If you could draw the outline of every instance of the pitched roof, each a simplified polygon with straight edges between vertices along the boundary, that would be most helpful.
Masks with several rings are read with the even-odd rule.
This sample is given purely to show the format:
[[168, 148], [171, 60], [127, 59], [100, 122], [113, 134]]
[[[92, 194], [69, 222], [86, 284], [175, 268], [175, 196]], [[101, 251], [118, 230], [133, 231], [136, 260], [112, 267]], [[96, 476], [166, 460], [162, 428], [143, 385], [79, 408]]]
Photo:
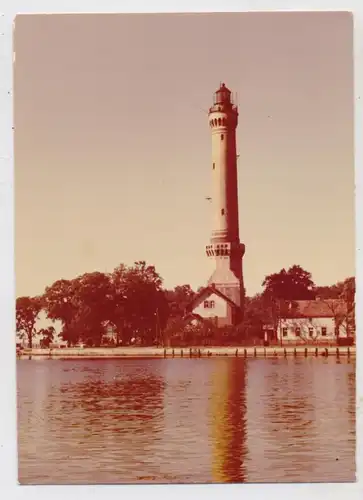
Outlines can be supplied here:
[[187, 305], [186, 310], [188, 312], [192, 310], [195, 306], [197, 304], [209, 297], [209, 296], [213, 294], [218, 296], [225, 300], [227, 303], [234, 307], [238, 307], [232, 300], [216, 288], [211, 286], [207, 286], [199, 291], [189, 304]]
[[287, 316], [291, 318], [296, 318], [307, 317], [311, 318], [328, 317], [334, 317], [338, 315], [343, 315], [347, 314], [347, 306], [345, 301], [341, 299], [319, 299], [315, 300], [302, 300], [294, 301], [291, 305], [288, 312]]

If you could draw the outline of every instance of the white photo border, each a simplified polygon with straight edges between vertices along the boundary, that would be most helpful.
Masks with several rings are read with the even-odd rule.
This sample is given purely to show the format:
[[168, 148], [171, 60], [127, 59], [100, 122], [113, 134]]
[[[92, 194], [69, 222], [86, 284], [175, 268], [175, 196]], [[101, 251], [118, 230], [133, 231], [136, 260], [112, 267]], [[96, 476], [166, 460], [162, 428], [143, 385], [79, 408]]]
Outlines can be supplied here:
[[[184, 496], [210, 500], [223, 494], [235, 497], [246, 494], [250, 500], [268, 495], [271, 500], [284, 497], [320, 499], [325, 496], [332, 500], [345, 497], [351, 500], [363, 498], [363, 418], [362, 371], [360, 362], [363, 352], [363, 341], [359, 338], [363, 332], [363, 143], [362, 117], [363, 99], [363, 2], [359, 0], [336, 1], [332, 0], [292, 0], [286, 1], [266, 0], [182, 1], [161, 1], [73, 0], [1, 0], [0, 17], [0, 238], [0, 325], [2, 358], [0, 364], [1, 379], [0, 390], [1, 409], [0, 414], [0, 490], [4, 499], [25, 498], [29, 500], [76, 498], [80, 500], [91, 497], [105, 500], [111, 498], [119, 499], [120, 494], [130, 499], [141, 495], [160, 500], [172, 496], [176, 500]], [[128, 486], [124, 485], [106, 486], [22, 486], [17, 484], [16, 417], [16, 363], [14, 351], [15, 311], [14, 244], [14, 171], [13, 159], [12, 34], [14, 17], [20, 13], [88, 13], [153, 12], [225, 12], [262, 11], [337, 11], [352, 11], [354, 18], [355, 112], [356, 244], [356, 268], [357, 290], [356, 294], [357, 354], [357, 483], [311, 484], [268, 484], [159, 486]]]

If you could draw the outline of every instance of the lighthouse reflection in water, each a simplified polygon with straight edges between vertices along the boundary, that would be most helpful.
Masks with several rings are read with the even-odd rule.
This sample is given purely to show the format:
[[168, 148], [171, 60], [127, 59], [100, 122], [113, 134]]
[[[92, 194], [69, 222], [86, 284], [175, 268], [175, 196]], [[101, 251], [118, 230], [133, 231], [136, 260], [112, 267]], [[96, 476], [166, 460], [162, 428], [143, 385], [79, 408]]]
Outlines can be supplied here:
[[355, 366], [353, 361], [326, 358], [292, 359], [245, 359], [230, 357], [217, 357], [212, 359], [158, 359], [39, 361], [18, 360], [19, 481], [23, 484], [189, 483], [355, 481]]

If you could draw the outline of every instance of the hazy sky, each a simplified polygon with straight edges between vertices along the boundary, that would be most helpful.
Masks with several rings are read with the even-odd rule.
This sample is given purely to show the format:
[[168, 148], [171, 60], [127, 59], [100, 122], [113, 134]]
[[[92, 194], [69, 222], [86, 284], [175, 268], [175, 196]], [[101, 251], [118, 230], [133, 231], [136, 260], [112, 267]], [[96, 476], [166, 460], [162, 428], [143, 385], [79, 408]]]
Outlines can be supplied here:
[[259, 291], [265, 275], [297, 263], [312, 273], [316, 284], [330, 284], [354, 274], [354, 193], [352, 17], [347, 13], [249, 13], [245, 14], [165, 15], [71, 15], [17, 16], [14, 38], [16, 56], [14, 88], [15, 142], [16, 262], [17, 295], [39, 294], [56, 279], [73, 277], [93, 270], [110, 271], [121, 262], [128, 264], [141, 259], [155, 265], [167, 288], [188, 282], [195, 288], [205, 284], [211, 270], [203, 247], [208, 244], [212, 219], [211, 206], [205, 198], [211, 193], [211, 135], [206, 111], [212, 102], [212, 96], [222, 80], [238, 95], [240, 118], [238, 130], [240, 238], [246, 245], [244, 275], [248, 295]]

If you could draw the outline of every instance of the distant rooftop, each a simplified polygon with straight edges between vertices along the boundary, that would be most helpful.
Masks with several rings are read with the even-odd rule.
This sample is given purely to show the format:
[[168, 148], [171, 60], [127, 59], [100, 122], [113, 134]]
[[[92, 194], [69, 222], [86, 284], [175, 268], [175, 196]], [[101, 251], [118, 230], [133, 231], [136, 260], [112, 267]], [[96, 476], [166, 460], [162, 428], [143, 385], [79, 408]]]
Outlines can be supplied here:
[[313, 318], [334, 317], [339, 314], [344, 315], [347, 313], [347, 306], [344, 300], [340, 299], [329, 299], [325, 300], [321, 299], [315, 300], [301, 300], [295, 301], [291, 303], [291, 307], [288, 316], [291, 318], [303, 318], [301, 317]]

